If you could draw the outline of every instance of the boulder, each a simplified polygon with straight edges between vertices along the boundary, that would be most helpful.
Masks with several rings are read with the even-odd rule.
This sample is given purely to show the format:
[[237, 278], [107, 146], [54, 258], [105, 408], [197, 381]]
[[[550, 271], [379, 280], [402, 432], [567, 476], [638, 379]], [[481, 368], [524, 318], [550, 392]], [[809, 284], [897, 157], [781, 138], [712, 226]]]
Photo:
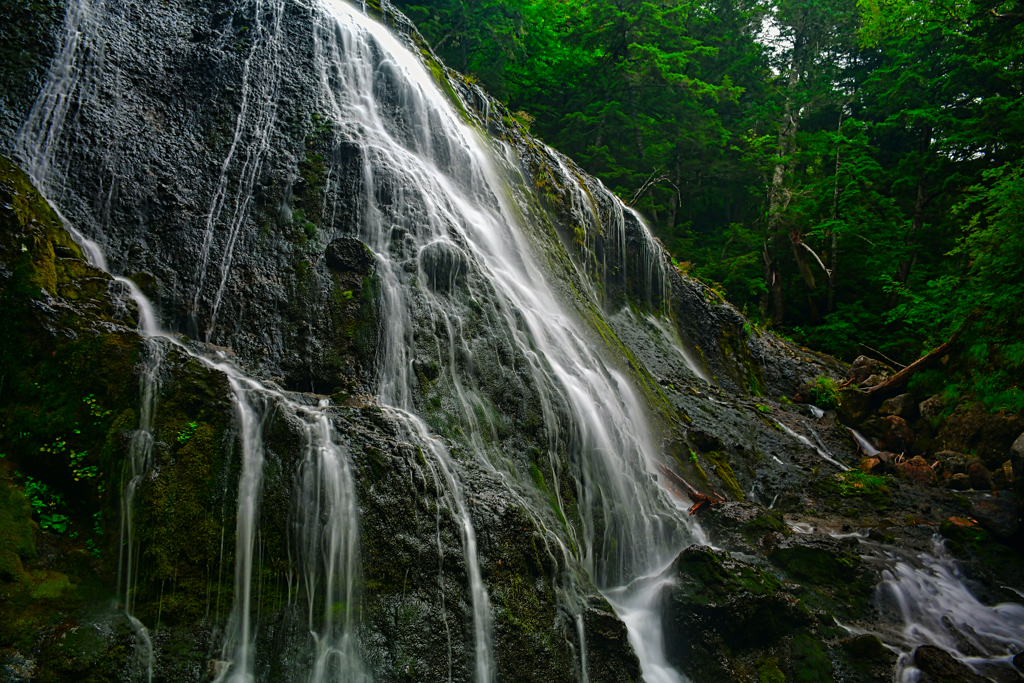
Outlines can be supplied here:
[[1011, 446], [1010, 450], [1012, 455], [1020, 458], [1024, 459], [1024, 433], [1021, 433], [1016, 439]]
[[859, 465], [859, 469], [863, 472], [869, 474], [882, 474], [884, 471], [882, 463], [880, 459], [873, 457], [862, 458]]
[[933, 486], [938, 484], [938, 477], [933, 468], [920, 456], [916, 456], [898, 465], [897, 470], [900, 478], [908, 479], [920, 484]]
[[1011, 461], [1005, 461], [1003, 465], [992, 471], [992, 486], [993, 490], [1013, 490], [1015, 480], [1014, 473]]
[[844, 424], [851, 425], [858, 424], [867, 414], [870, 408], [871, 397], [865, 392], [853, 387], [845, 387], [839, 390], [840, 404], [837, 410], [838, 415]]
[[949, 489], [957, 491], [965, 491], [971, 488], [970, 481], [967, 475], [963, 473], [958, 473], [952, 475], [947, 481], [946, 485]]
[[340, 272], [352, 272], [362, 275], [370, 274], [375, 262], [375, 257], [366, 246], [360, 240], [350, 237], [341, 237], [330, 242], [326, 250], [327, 267]]
[[754, 566], [739, 561], [727, 553], [704, 546], [693, 545], [682, 551], [663, 576], [655, 580], [669, 579], [664, 588], [665, 607], [663, 614], [666, 656], [669, 662], [695, 680], [732, 680], [733, 658], [749, 651], [773, 646], [796, 630], [811, 625], [813, 616], [782, 588], [781, 582], [770, 574]]
[[880, 361], [861, 355], [855, 359], [847, 373], [847, 378], [852, 380], [858, 384], [864, 384], [873, 376], [877, 378], [881, 381], [895, 373], [891, 367]]
[[879, 409], [879, 413], [883, 415], [894, 415], [902, 418], [906, 420], [911, 420], [914, 416], [916, 405], [914, 398], [911, 394], [903, 394], [884, 401]]
[[979, 461], [975, 461], [968, 468], [967, 474], [972, 488], [978, 490], [991, 490], [992, 486], [991, 481], [991, 474], [987, 468]]
[[966, 462], [970, 457], [954, 451], [942, 451], [935, 454], [935, 459], [941, 463], [943, 475], [966, 474]]
[[945, 407], [946, 400], [942, 394], [937, 394], [920, 403], [918, 407], [918, 411], [921, 417], [930, 420], [939, 416]]
[[949, 653], [935, 646], [929, 645], [922, 645], [914, 651], [914, 663], [921, 672], [920, 683], [987, 683], [987, 679], [977, 674], [965, 664], [956, 659]]
[[434, 291], [445, 292], [450, 292], [463, 283], [468, 269], [469, 260], [465, 252], [452, 243], [447, 241], [439, 240], [426, 245], [419, 251], [419, 263], [426, 277], [427, 283]]
[[894, 452], [905, 452], [911, 449], [914, 441], [914, 435], [907, 422], [904, 418], [894, 415], [890, 415], [881, 419], [881, 423], [882, 439], [886, 446], [886, 450]]
[[1018, 507], [1015, 498], [1012, 494], [1004, 493], [998, 497], [990, 496], [974, 499], [970, 515], [987, 531], [997, 538], [1005, 539], [1013, 536], [1019, 526], [1020, 518]]

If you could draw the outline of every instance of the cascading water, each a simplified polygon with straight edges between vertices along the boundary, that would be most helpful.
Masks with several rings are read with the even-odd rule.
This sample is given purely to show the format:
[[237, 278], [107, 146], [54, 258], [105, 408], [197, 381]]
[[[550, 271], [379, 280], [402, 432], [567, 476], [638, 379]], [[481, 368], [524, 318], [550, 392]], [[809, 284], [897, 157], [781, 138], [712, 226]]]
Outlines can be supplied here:
[[611, 589], [667, 564], [689, 536], [685, 521], [649, 472], [658, 456], [647, 417], [625, 374], [606, 361], [576, 311], [568, 310], [549, 284], [550, 276], [535, 260], [532, 244], [505, 187], [509, 173], [445, 97], [420, 60], [383, 27], [341, 0], [324, 0], [332, 24], [320, 28], [317, 42], [325, 103], [340, 138], [361, 151], [359, 236], [375, 252], [383, 293], [385, 329], [379, 380], [380, 401], [397, 409], [392, 415], [407, 425], [407, 438], [432, 453], [461, 520], [471, 586], [476, 640], [476, 681], [490, 681], [487, 597], [475, 556], [472, 521], [461, 505], [460, 469], [418, 418], [402, 416], [415, 412], [417, 339], [429, 336], [451, 397], [459, 434], [481, 465], [508, 480], [509, 458], [492, 445], [487, 399], [478, 382], [466, 329], [468, 313], [461, 295], [504, 327], [502, 333], [517, 346], [538, 389], [548, 441], [548, 457], [554, 473], [568, 468], [575, 482], [581, 528], [565, 529], [578, 549], [578, 557], [599, 587]]
[[1003, 681], [1004, 673], [1011, 679], [1015, 678], [1011, 661], [1014, 655], [1024, 651], [1024, 607], [1016, 603], [1005, 603], [990, 607], [981, 603], [969, 590], [959, 569], [944, 547], [944, 542], [938, 535], [933, 541], [932, 552], [913, 555], [884, 546], [875, 547], [866, 558], [882, 567], [882, 580], [877, 589], [880, 602], [893, 608], [901, 621], [900, 628], [882, 636], [905, 653], [900, 658], [894, 679], [903, 683], [918, 681], [920, 674], [907, 655], [918, 645], [934, 645], [953, 654], [974, 669]]
[[[577, 561], [626, 616], [632, 641], [651, 680], [679, 680], [661, 652], [656, 590], [645, 590], [650, 580], [695, 536], [685, 516], [656, 481], [654, 464], [659, 458], [654, 427], [626, 369], [609, 362], [595, 331], [593, 305], [603, 301], [583, 272], [584, 298], [568, 303], [553, 283], [555, 266], [537, 258], [546, 238], [530, 233], [524, 217], [532, 210], [515, 186], [515, 160], [491, 148], [446, 97], [420, 59], [383, 27], [340, 0], [324, 0], [314, 15], [313, 45], [320, 74], [320, 101], [337, 139], [359, 152], [358, 235], [375, 254], [384, 324], [376, 392], [390, 417], [402, 427], [402, 438], [419, 446], [460, 527], [472, 603], [474, 681], [488, 683], [495, 677], [490, 601], [480, 565], [463, 464], [445, 442], [454, 442], [525, 504], [537, 484], [518, 459], [502, 449], [492, 399], [479, 377], [490, 370], [474, 362], [475, 314], [492, 324], [498, 341], [512, 350], [501, 370], [532, 391], [538, 404], [538, 464], [551, 472], [550, 493], [560, 523], [535, 515], [551, 546]], [[251, 681], [256, 677], [253, 587], [264, 453], [263, 428], [275, 409], [304, 424], [307, 454], [296, 490], [301, 532], [297, 551], [309, 602], [308, 624], [315, 646], [310, 681], [359, 680], [364, 676], [355, 641], [352, 603], [358, 572], [354, 485], [326, 406], [310, 406], [245, 375], [225, 357], [212, 358], [160, 331], [144, 296], [128, 284], [143, 313], [142, 332], [164, 351], [171, 345], [226, 375], [234, 399], [241, 460], [236, 517], [234, 600], [221, 649], [218, 681]], [[209, 300], [209, 317], [202, 326], [211, 337], [275, 117], [282, 3], [256, 3], [234, 136], [215, 185], [198, 254], [192, 315]], [[55, 168], [69, 101], [86, 108], [99, 77], [82, 78], [102, 51], [81, 49], [105, 7], [81, 0], [69, 12], [65, 49], [19, 138], [18, 148], [40, 189], [52, 195], [64, 180]], [[626, 220], [639, 221], [603, 188], [582, 188], [559, 155], [548, 151], [576, 199], [576, 211], [589, 228], [584, 246], [606, 222], [615, 248], [604, 248], [603, 271], [626, 272]], [[125, 491], [126, 586], [135, 572], [131, 513], [136, 486], [148, 467], [144, 435], [152, 431], [150, 414], [139, 427], [140, 444]], [[647, 303], [663, 302], [665, 280], [652, 238], [641, 229], [646, 248], [637, 264]], [[418, 370], [425, 358], [437, 361], [447, 398], [435, 407], [420, 401]], [[564, 595], [578, 630], [579, 680], [587, 680], [587, 658], [579, 591], [568, 577]], [[160, 363], [156, 354], [144, 393], [154, 412]], [[216, 247], [220, 253], [217, 273], [207, 273]], [[597, 203], [611, 207], [603, 219]], [[96, 265], [104, 265], [96, 246]]]

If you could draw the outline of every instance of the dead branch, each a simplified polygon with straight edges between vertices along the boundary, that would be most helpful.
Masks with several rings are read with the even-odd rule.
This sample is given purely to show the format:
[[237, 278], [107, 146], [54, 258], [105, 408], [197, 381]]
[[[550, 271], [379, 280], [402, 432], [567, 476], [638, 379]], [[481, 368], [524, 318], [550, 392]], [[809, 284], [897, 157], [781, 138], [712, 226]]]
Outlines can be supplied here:
[[663, 475], [668, 479], [670, 488], [681, 498], [683, 493], [677, 489], [675, 485], [681, 486], [689, 499], [695, 503], [688, 510], [690, 516], [694, 514], [703, 506], [707, 505], [711, 506], [725, 502], [725, 499], [712, 489], [713, 496], [709, 496], [698, 491], [681, 477], [664, 465], [659, 463], [659, 468]]

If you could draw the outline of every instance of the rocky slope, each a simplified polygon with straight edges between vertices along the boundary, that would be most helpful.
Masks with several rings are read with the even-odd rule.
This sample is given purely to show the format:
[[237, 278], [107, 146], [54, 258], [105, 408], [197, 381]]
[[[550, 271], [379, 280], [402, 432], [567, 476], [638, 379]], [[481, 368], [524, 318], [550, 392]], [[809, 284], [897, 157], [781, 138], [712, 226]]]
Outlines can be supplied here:
[[[240, 397], [253, 396], [262, 462], [251, 581], [253, 675], [259, 680], [480, 680], [481, 643], [492, 656], [496, 681], [636, 681], [652, 660], [627, 633], [629, 599], [646, 591], [664, 637], [663, 663], [698, 681], [889, 681], [923, 642], [916, 666], [934, 681], [982, 674], [1012, 681], [1016, 607], [987, 610], [985, 604], [1020, 601], [1019, 536], [1011, 444], [1024, 425], [963, 410], [934, 423], [931, 404], [907, 398], [880, 406], [848, 387], [821, 419], [797, 402], [822, 379], [871, 378], [753, 327], [711, 290], [677, 272], [641, 222], [597, 182], [528, 134], [475, 84], [440, 65], [411, 25], [388, 7], [367, 6], [423, 62], [452, 111], [488, 144], [542, 273], [601, 372], [631, 385], [658, 461], [608, 472], [566, 385], [531, 367], [535, 353], [557, 362], [471, 240], [450, 224], [451, 242], [420, 234], [434, 218], [426, 189], [409, 186], [403, 169], [382, 164], [327, 96], [355, 48], [320, 3], [173, 2], [147, 7], [90, 2], [25, 5], [3, 31], [33, 38], [31, 57], [4, 67], [3, 146], [12, 161], [0, 160], [0, 261], [6, 317], [2, 341], [0, 548], [0, 667], [9, 681], [212, 680], [231, 674], [240, 585], [243, 480], [250, 450]], [[308, 512], [305, 478], [327, 442], [351, 465], [358, 533], [352, 602], [320, 591], [328, 576], [310, 538], [331, 527], [331, 511]], [[655, 572], [625, 535], [639, 524], [620, 498], [593, 490], [631, 481], [664, 524], [649, 542], [683, 552]], [[952, 591], [947, 552], [957, 553], [976, 601], [958, 613], [938, 604], [907, 614], [898, 605], [923, 599], [900, 572], [916, 566]], [[378, 41], [372, 53], [376, 100], [394, 121], [417, 109]], [[319, 668], [319, 643], [349, 634], [358, 640], [358, 673]], [[460, 146], [433, 139], [433, 163], [458, 180]], [[154, 303], [164, 335], [146, 334], [134, 286]], [[862, 463], [861, 449], [841, 420], [893, 455]], [[396, 291], [409, 301], [407, 334], [391, 341]], [[260, 381], [260, 391], [238, 393], [228, 366]], [[309, 435], [313, 414], [330, 422], [328, 442]], [[89, 254], [64, 226], [96, 242], [107, 263]], [[404, 409], [420, 414], [433, 437], [413, 433]], [[700, 494], [712, 497], [691, 519], [684, 511]], [[399, 371], [409, 376], [399, 392], [387, 383]], [[932, 635], [910, 632], [908, 623], [932, 624]], [[897, 461], [897, 453], [927, 456], [922, 463]], [[947, 550], [933, 548], [936, 531], [948, 537]]]

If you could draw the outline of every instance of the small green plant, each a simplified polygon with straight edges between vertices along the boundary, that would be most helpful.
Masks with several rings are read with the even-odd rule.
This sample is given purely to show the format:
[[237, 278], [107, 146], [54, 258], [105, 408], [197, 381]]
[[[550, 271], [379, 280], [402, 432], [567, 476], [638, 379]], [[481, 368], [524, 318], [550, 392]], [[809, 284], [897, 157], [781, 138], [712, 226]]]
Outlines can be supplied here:
[[345, 299], [346, 299], [350, 300], [354, 298], [354, 293], [352, 290], [343, 291], [341, 296]]
[[768, 405], [762, 404], [758, 404], [756, 409], [763, 413], [770, 413], [772, 412], [772, 408]]
[[67, 531], [69, 518], [65, 515], [58, 512], [56, 508], [65, 506], [63, 498], [46, 484], [31, 477], [25, 477], [25, 494], [35, 512], [39, 515], [41, 529], [62, 533]]
[[194, 434], [198, 424], [194, 422], [190, 422], [187, 426], [180, 430], [177, 436], [177, 440], [179, 444], [185, 444]]
[[92, 393], [81, 400], [88, 406], [90, 414], [94, 419], [94, 425], [99, 425], [101, 420], [111, 414], [112, 410], [104, 410], [99, 402], [95, 397]]
[[812, 400], [816, 406], [826, 409], [836, 409], [839, 405], [839, 387], [833, 379], [823, 376], [819, 376], [815, 380], [810, 391]]
[[98, 467], [94, 465], [90, 466], [84, 464], [84, 460], [87, 455], [86, 451], [79, 452], [72, 450], [70, 454], [72, 471], [75, 481], [79, 481], [83, 479], [92, 479], [99, 476], [99, 472]]

